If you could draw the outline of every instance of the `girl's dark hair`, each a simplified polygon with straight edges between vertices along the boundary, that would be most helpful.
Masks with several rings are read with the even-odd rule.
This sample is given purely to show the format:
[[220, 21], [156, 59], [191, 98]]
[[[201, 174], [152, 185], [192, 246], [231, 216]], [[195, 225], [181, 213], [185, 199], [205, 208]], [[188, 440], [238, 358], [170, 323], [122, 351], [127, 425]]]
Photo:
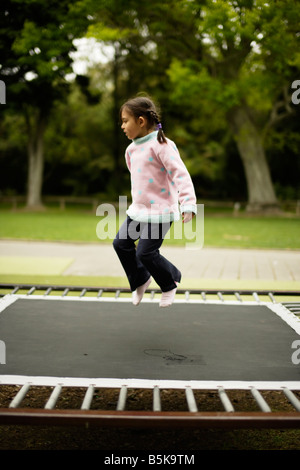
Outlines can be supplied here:
[[147, 119], [150, 128], [156, 126], [158, 131], [157, 140], [161, 143], [167, 143], [167, 141], [161, 126], [159, 112], [157, 108], [151, 99], [147, 97], [138, 96], [127, 101], [123, 104], [120, 110], [120, 116], [125, 107], [137, 120], [141, 115]]

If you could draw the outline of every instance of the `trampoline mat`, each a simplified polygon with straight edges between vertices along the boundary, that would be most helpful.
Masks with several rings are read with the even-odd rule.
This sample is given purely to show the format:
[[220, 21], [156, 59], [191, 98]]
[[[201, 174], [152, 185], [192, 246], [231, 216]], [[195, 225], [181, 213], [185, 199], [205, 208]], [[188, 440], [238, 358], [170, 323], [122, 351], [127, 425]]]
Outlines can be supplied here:
[[23, 299], [15, 301], [0, 313], [0, 337], [6, 347], [6, 364], [0, 365], [0, 372], [4, 375], [15, 375], [100, 378], [128, 378], [162, 380], [231, 380], [254, 381], [299, 381], [300, 368], [292, 362], [292, 343], [300, 337], [284, 320], [265, 305], [233, 305], [178, 303], [167, 309], [160, 309], [157, 303], [142, 303], [136, 308], [129, 302], [111, 302], [103, 301]]

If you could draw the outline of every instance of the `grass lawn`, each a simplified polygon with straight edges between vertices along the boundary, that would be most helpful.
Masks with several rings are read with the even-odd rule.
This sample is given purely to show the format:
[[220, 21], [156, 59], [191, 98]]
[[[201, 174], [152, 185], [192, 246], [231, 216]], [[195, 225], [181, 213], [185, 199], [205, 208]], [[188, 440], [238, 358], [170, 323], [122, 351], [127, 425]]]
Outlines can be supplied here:
[[[0, 239], [74, 242], [83, 243], [111, 243], [119, 226], [119, 220], [115, 220], [106, 216], [100, 217], [83, 209], [76, 209], [68, 208], [62, 211], [58, 209], [50, 208], [42, 212], [28, 212], [24, 210], [13, 211], [10, 209], [0, 208]], [[194, 219], [193, 224], [188, 224], [194, 235], [196, 230], [204, 233], [204, 247], [273, 249], [300, 250], [300, 218], [292, 217], [250, 217], [244, 214], [234, 217], [231, 212], [217, 212], [204, 209], [204, 224]], [[125, 278], [101, 277], [102, 278], [58, 275], [58, 271], [62, 271], [69, 259], [51, 259], [53, 266], [48, 262], [40, 265], [38, 259], [23, 267], [24, 259], [13, 260], [11, 256], [9, 265], [0, 272], [0, 282], [5, 283], [44, 284], [122, 287], [127, 287], [127, 282]], [[251, 289], [255, 290], [266, 289], [277, 290], [275, 289], [295, 290], [298, 283], [289, 281], [283, 282], [267, 280], [267, 286], [260, 280], [240, 280], [209, 279], [201, 281], [201, 288], [210, 289], [223, 289], [232, 288], [232, 282], [235, 289]], [[182, 222], [175, 222], [166, 240], [165, 245], [181, 246], [192, 240], [186, 238]], [[199, 288], [199, 279], [185, 279], [180, 288]], [[17, 267], [13, 268], [14, 260]], [[5, 253], [0, 254], [5, 258]]]
[[[201, 240], [203, 230], [204, 240], [204, 246], [209, 247], [282, 249], [289, 249], [293, 250], [300, 249], [300, 218], [293, 217], [250, 217], [246, 215], [235, 217], [230, 214], [214, 215], [204, 209], [204, 220], [194, 219], [193, 224], [183, 227], [182, 222], [175, 222], [165, 242], [170, 245], [184, 245], [188, 240], [192, 243], [196, 240], [195, 236], [197, 232], [197, 243]], [[12, 239], [83, 242], [90, 243], [111, 243], [119, 226], [119, 221], [107, 216], [99, 217], [94, 214], [67, 209], [63, 211], [52, 209], [41, 212], [14, 211], [2, 209], [0, 213], [0, 239]]]

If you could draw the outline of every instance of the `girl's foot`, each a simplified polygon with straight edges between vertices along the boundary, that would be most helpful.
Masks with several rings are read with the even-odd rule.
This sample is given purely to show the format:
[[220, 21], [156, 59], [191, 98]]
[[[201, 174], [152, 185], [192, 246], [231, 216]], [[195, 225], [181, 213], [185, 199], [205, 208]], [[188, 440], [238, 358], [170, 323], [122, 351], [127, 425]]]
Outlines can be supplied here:
[[150, 284], [152, 280], [152, 278], [150, 277], [147, 282], [140, 286], [133, 292], [132, 301], [133, 301], [133, 305], [138, 306], [141, 301], [146, 290]]
[[162, 307], [167, 307], [171, 306], [174, 300], [177, 288], [176, 286], [176, 288], [170, 291], [164, 292], [162, 293], [161, 300], [159, 306]]

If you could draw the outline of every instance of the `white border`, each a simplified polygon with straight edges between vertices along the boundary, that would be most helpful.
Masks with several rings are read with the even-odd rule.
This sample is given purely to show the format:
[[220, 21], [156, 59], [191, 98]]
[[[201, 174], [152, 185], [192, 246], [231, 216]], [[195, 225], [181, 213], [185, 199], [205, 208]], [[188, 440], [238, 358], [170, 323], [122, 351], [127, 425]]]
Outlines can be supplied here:
[[248, 389], [255, 388], [263, 390], [281, 390], [284, 388], [288, 388], [292, 390], [300, 390], [300, 381], [201, 381], [161, 380], [125, 378], [89, 378], [67, 377], [28, 376], [14, 375], [4, 375], [0, 377], [0, 385], [20, 385], [29, 384], [33, 386], [54, 386], [59, 385], [67, 387], [88, 387], [91, 385], [97, 388], [120, 388], [124, 386], [131, 388], [138, 388], [151, 389], [155, 387], [162, 389], [184, 389], [189, 387], [195, 390], [209, 390], [222, 388], [227, 389]]
[[16, 301], [18, 297], [14, 295], [5, 295], [4, 297], [0, 299], [0, 313], [6, 309], [9, 306]]
[[279, 303], [277, 304], [266, 303], [263, 305], [265, 305], [275, 313], [285, 322], [293, 329], [294, 329], [297, 334], [300, 335], [300, 318], [287, 309], [285, 306]]

